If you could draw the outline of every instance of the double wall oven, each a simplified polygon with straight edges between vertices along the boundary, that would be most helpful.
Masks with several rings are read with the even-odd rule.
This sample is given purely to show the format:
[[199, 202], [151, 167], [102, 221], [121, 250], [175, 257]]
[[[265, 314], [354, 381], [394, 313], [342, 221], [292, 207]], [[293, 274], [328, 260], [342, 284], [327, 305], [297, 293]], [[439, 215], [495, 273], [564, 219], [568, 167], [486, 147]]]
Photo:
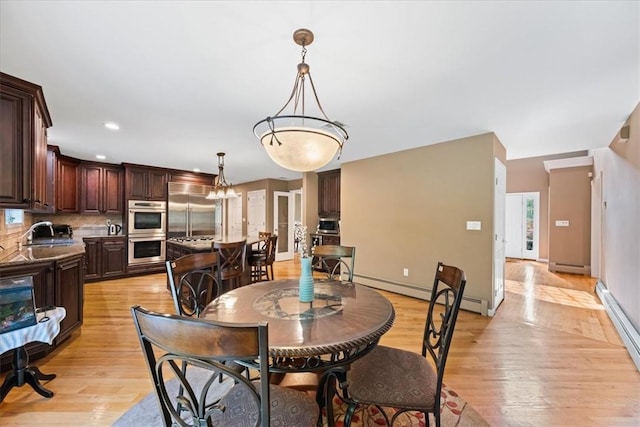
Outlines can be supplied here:
[[128, 203], [128, 219], [127, 223], [128, 239], [128, 265], [134, 265], [161, 262], [165, 262], [166, 224], [166, 202], [162, 201], [138, 201], [130, 200]]

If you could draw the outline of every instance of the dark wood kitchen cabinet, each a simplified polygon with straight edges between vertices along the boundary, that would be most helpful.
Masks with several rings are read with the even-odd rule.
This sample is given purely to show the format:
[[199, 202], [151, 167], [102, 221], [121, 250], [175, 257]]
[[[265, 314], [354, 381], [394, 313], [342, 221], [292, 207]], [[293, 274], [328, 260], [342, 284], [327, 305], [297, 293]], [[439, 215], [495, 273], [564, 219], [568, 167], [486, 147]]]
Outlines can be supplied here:
[[318, 173], [318, 213], [319, 217], [340, 218], [340, 185], [341, 173], [340, 169], [339, 169]]
[[188, 184], [209, 185], [215, 185], [215, 179], [217, 175], [212, 174], [189, 172], [183, 171], [171, 170], [169, 174], [169, 182], [176, 182]]
[[55, 341], [58, 344], [68, 338], [74, 330], [82, 326], [83, 316], [84, 290], [84, 254], [71, 257], [55, 262], [55, 288], [54, 305], [64, 307], [66, 311], [66, 315], [60, 325], [61, 329]]
[[46, 186], [46, 194], [45, 203], [47, 207], [46, 212], [49, 213], [55, 213], [56, 209], [56, 185], [57, 173], [59, 150], [57, 146], [48, 145], [47, 154], [46, 171], [47, 175]]
[[124, 169], [118, 165], [112, 165], [95, 162], [86, 162], [82, 161], [80, 165], [80, 213], [101, 214], [123, 214]]
[[[66, 317], [61, 323], [61, 329], [59, 334], [55, 339], [52, 346], [45, 343], [35, 342], [27, 344], [26, 348], [30, 359], [32, 361], [47, 355], [82, 325], [83, 317], [84, 289], [84, 254], [71, 255], [55, 261], [45, 261], [14, 265], [10, 264], [0, 266], [0, 277], [5, 278], [31, 276], [33, 281], [36, 306], [41, 307], [52, 305], [65, 307]], [[7, 352], [0, 357], [1, 370], [10, 369], [12, 352]]]
[[157, 200], [161, 201], [166, 200], [167, 194], [168, 171], [166, 169], [136, 165], [124, 164], [125, 170], [125, 196], [126, 200]]
[[47, 212], [47, 130], [52, 124], [41, 86], [23, 80], [0, 72], [0, 154], [0, 208], [13, 208], [39, 212]]
[[124, 276], [126, 273], [127, 264], [126, 255], [126, 238], [123, 236], [111, 236], [109, 237], [100, 237], [84, 238], [86, 258], [86, 268], [85, 281], [102, 280]]
[[77, 213], [79, 210], [79, 194], [78, 190], [79, 182], [79, 161], [73, 158], [64, 156], [57, 156], [56, 193], [56, 212]]

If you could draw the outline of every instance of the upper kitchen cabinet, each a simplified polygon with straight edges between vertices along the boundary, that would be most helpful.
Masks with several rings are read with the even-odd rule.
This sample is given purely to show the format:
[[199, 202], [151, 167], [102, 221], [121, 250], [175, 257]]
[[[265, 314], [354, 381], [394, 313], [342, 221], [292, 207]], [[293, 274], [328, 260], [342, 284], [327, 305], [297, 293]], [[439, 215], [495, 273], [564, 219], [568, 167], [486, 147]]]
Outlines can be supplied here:
[[166, 200], [167, 194], [168, 171], [165, 169], [126, 164], [124, 164], [125, 172], [125, 196], [126, 200]]
[[57, 155], [57, 163], [55, 181], [56, 197], [55, 195], [56, 204], [56, 212], [75, 213], [79, 212], [79, 199], [78, 195], [79, 177], [79, 160], [69, 157]]
[[340, 218], [340, 181], [341, 173], [340, 169], [339, 169], [318, 173], [318, 213], [320, 217]]
[[124, 168], [118, 165], [113, 165], [95, 162], [83, 162], [80, 163], [80, 213], [111, 214], [123, 214]]
[[14, 208], [40, 212], [47, 212], [47, 130], [52, 124], [41, 86], [23, 80], [0, 72], [0, 151], [2, 155], [0, 161], [0, 208]]
[[190, 172], [174, 170], [171, 170], [169, 174], [169, 182], [176, 182], [188, 184], [209, 185], [214, 185], [216, 175], [201, 173]]

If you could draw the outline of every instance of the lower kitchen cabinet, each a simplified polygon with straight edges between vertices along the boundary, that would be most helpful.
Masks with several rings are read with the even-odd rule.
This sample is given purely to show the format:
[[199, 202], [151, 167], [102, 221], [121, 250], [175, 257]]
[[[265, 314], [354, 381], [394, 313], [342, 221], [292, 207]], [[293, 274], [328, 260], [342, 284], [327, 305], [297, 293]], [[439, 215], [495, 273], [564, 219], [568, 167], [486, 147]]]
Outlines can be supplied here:
[[[33, 281], [36, 306], [41, 307], [52, 305], [64, 307], [66, 311], [66, 317], [61, 323], [61, 330], [51, 346], [45, 343], [35, 342], [30, 343], [25, 346], [31, 361], [41, 358], [48, 354], [67, 338], [82, 325], [83, 319], [84, 289], [84, 254], [77, 254], [53, 261], [34, 262], [25, 264], [0, 266], [0, 277], [5, 278], [31, 276]], [[11, 368], [13, 352], [7, 352], [0, 357], [0, 370], [4, 371]]]
[[71, 257], [56, 262], [55, 273], [55, 290], [54, 305], [64, 307], [66, 311], [66, 315], [61, 324], [60, 332], [55, 340], [56, 345], [60, 343], [70, 336], [73, 331], [82, 325], [83, 317], [84, 289], [84, 255], [80, 255]]
[[124, 276], [127, 272], [126, 247], [126, 238], [123, 236], [113, 236], [111, 237], [104, 237], [84, 238], [86, 257], [86, 275], [85, 280], [90, 281], [106, 279]]

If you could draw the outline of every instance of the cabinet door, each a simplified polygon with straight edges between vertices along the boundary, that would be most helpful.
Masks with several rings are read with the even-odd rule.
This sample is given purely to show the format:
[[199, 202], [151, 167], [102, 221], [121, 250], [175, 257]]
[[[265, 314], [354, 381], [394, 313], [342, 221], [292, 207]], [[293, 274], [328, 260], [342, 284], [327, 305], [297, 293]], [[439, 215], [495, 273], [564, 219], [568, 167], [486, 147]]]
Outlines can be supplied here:
[[28, 209], [30, 205], [30, 190], [31, 186], [30, 165], [31, 150], [28, 141], [30, 131], [27, 118], [29, 117], [29, 99], [25, 94], [0, 82], [0, 150], [1, 154], [0, 159], [0, 208], [9, 208]]
[[318, 212], [321, 217], [340, 217], [340, 170], [332, 170], [334, 171], [323, 172], [318, 174]]
[[105, 278], [121, 276], [125, 273], [126, 269], [125, 237], [119, 238], [104, 238], [102, 242], [102, 277]]
[[57, 153], [55, 147], [49, 146], [47, 152], [47, 157], [46, 170], [47, 174], [46, 189], [46, 196], [45, 203], [47, 206], [47, 213], [55, 213], [56, 201], [57, 156]]
[[103, 170], [103, 180], [102, 184], [103, 192], [103, 201], [102, 212], [108, 214], [123, 214], [123, 172], [120, 168], [104, 167]]
[[78, 213], [78, 186], [79, 176], [78, 163], [74, 160], [62, 157], [61, 156], [58, 160], [56, 187], [56, 208], [58, 212]]
[[167, 196], [167, 173], [163, 171], [150, 170], [148, 176], [148, 200], [166, 200]]
[[34, 121], [33, 160], [31, 167], [33, 177], [32, 194], [32, 210], [37, 211], [47, 211], [48, 207], [46, 203], [47, 173], [47, 125], [41, 107], [36, 103], [34, 110]]
[[80, 213], [90, 213], [99, 214], [102, 210], [102, 178], [103, 170], [101, 166], [90, 164], [81, 164], [80, 169], [81, 173], [80, 184]]
[[84, 296], [83, 287], [84, 278], [83, 271], [84, 256], [78, 256], [56, 262], [55, 281], [55, 305], [64, 307], [66, 311], [66, 316], [61, 323], [61, 330], [55, 341], [57, 345], [70, 336], [73, 331], [82, 325], [83, 317], [83, 300]]
[[86, 270], [85, 279], [90, 280], [99, 279], [101, 276], [101, 238], [84, 238], [86, 262]]
[[168, 182], [175, 182], [195, 184], [204, 185], [214, 185], [215, 177], [216, 175], [201, 173], [197, 173], [178, 171], [172, 170], [169, 174]]
[[126, 180], [125, 184], [126, 188], [125, 193], [127, 199], [140, 200], [146, 200], [147, 196], [146, 190], [147, 186], [147, 171], [143, 168], [135, 168], [131, 167], [126, 169]]
[[[0, 277], [5, 278], [31, 276], [34, 288], [35, 302], [37, 307], [42, 307], [54, 304], [54, 264], [50, 262], [27, 264], [26, 265], [10, 266], [0, 267]], [[31, 342], [25, 346], [31, 360], [34, 360], [47, 354], [54, 348], [46, 343], [36, 342]], [[2, 368], [8, 368], [12, 366], [12, 352], [5, 352], [0, 358], [0, 364]]]

